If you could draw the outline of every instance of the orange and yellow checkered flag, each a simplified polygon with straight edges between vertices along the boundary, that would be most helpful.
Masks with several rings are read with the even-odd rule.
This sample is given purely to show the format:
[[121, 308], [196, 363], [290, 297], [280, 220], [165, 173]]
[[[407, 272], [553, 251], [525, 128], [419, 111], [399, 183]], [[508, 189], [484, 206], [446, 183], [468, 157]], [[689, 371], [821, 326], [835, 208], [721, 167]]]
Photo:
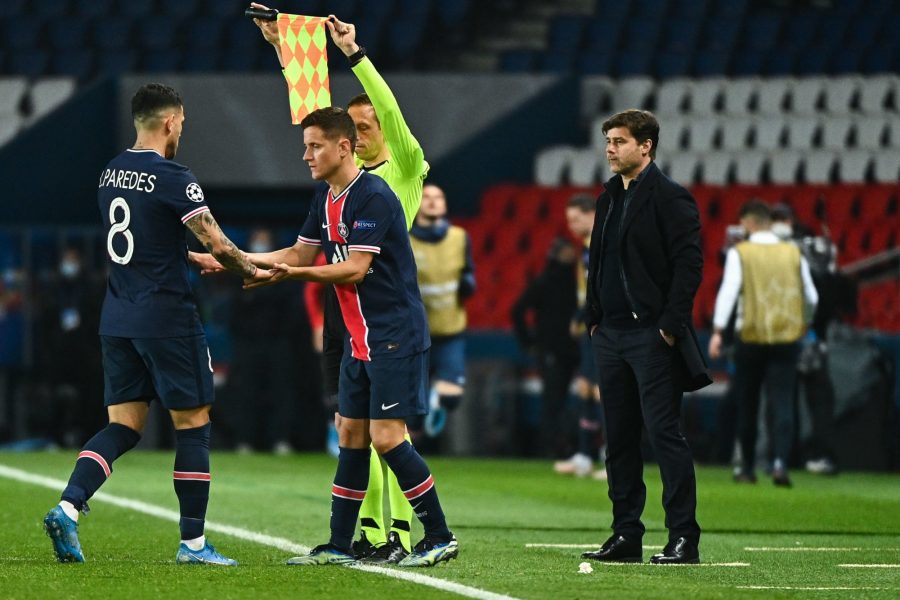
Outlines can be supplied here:
[[306, 115], [317, 109], [331, 105], [326, 44], [327, 40], [325, 22], [325, 18], [280, 13], [277, 19], [279, 38], [285, 77], [287, 81], [292, 121], [294, 125], [299, 124]]

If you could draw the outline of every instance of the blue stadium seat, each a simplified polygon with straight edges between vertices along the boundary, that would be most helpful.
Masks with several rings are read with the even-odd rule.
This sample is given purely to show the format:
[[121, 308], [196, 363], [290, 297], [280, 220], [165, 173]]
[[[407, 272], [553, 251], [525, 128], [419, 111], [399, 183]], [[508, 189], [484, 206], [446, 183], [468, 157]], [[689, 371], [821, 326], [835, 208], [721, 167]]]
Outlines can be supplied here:
[[523, 73], [532, 71], [535, 63], [535, 54], [533, 50], [510, 50], [503, 53], [500, 58], [500, 70], [506, 72]]
[[409, 59], [413, 58], [416, 50], [421, 42], [425, 32], [426, 26], [426, 20], [413, 16], [415, 17], [399, 20], [389, 25], [387, 39], [388, 51], [392, 57], [399, 59]]
[[[231, 72], [251, 72], [257, 69], [260, 62], [260, 56], [255, 48], [232, 48], [227, 49], [221, 57], [220, 69]], [[275, 59], [274, 54], [270, 57], [267, 51], [264, 56], [271, 58], [274, 63]], [[268, 71], [273, 70], [269, 67]]]
[[541, 53], [538, 62], [538, 67], [541, 72], [548, 73], [567, 73], [571, 71], [574, 60], [575, 52], [555, 51], [549, 50]]
[[878, 16], [882, 16], [896, 8], [896, 0], [867, 0], [865, 8], [866, 13]]
[[558, 17], [551, 23], [549, 33], [549, 49], [556, 51], [560, 51], [568, 53], [572, 52], [580, 46], [586, 23], [584, 17], [573, 15], [564, 15]]
[[735, 47], [741, 26], [741, 21], [737, 19], [711, 19], [706, 22], [703, 34], [701, 37], [702, 42], [701, 47], [708, 52], [722, 53], [728, 56]]
[[25, 13], [26, 4], [26, 0], [5, 0], [0, 3], [0, 18], [6, 18], [21, 15]]
[[862, 70], [863, 58], [867, 51], [867, 46], [860, 43], [854, 44], [850, 43], [842, 45], [840, 52], [836, 52], [832, 58], [831, 66], [828, 71], [832, 74], [849, 74], [858, 73]]
[[[189, 18], [200, 14], [200, 4], [199, 0], [160, 0], [159, 9], [159, 14], [180, 19]], [[248, 1], [247, 6], [250, 6]]]
[[718, 1], [712, 3], [712, 14], [715, 16], [730, 19], [739, 19], [743, 17], [747, 11], [748, 0], [730, 0], [726, 1]]
[[136, 34], [137, 40], [143, 49], [151, 51], [172, 49], [176, 47], [178, 39], [177, 32], [177, 23], [173, 18], [166, 16], [153, 16], [142, 19], [138, 19], [136, 23]]
[[763, 51], [747, 49], [740, 49], [734, 54], [729, 75], [741, 77], [756, 75], [762, 72], [762, 68], [767, 54]]
[[53, 63], [50, 71], [55, 74], [72, 76], [82, 81], [86, 80], [93, 71], [94, 56], [92, 50], [81, 50], [72, 49], [62, 52], [57, 52], [53, 54]]
[[631, 6], [631, 14], [636, 17], [643, 18], [661, 18], [665, 15], [668, 4], [668, 0], [633, 0], [629, 3]]
[[[243, 12], [249, 5], [249, 1], [239, 0], [206, 0], [205, 4], [201, 8], [201, 13], [207, 16], [231, 18], [239, 17], [243, 18]], [[266, 5], [271, 6], [269, 3], [261, 2]]]
[[706, 12], [708, 3], [707, 0], [670, 0], [669, 13], [674, 17], [684, 18], [696, 21], [700, 21]]
[[782, 46], [778, 48], [778, 51], [770, 53], [764, 62], [762, 73], [767, 76], [786, 76], [791, 75], [795, 72], [796, 58], [801, 50], [795, 47]]
[[291, 3], [290, 8], [291, 13], [296, 14], [310, 16], [327, 16], [328, 2], [322, 2], [319, 0], [297, 0]]
[[876, 16], [868, 14], [861, 14], [854, 19], [853, 23], [849, 28], [847, 38], [847, 43], [851, 45], [855, 44], [864, 45], [869, 44], [878, 39], [882, 27], [887, 24], [880, 18]]
[[639, 45], [641, 51], [645, 50], [653, 50], [658, 42], [665, 20], [661, 17], [647, 17], [645, 18], [628, 20], [625, 29], [625, 35], [624, 39], [626, 43]]
[[588, 24], [586, 41], [587, 47], [587, 52], [609, 53], [616, 49], [621, 35], [621, 29], [620, 25], [611, 21], [597, 19]]
[[[397, 17], [400, 18], [412, 16], [414, 15], [420, 18], [427, 18], [431, 11], [431, 6], [432, 2], [429, 0], [398, 0], [397, 5]], [[385, 4], [391, 4], [386, 1]]]
[[132, 44], [132, 21], [124, 17], [112, 17], [96, 21], [93, 26], [92, 39], [95, 46], [102, 49], [112, 50], [129, 48]]
[[656, 54], [656, 63], [654, 71], [655, 75], [658, 79], [666, 79], [678, 77], [684, 77], [690, 74], [691, 69], [692, 57], [690, 53], [686, 52], [679, 52], [669, 51]]
[[[197, 50], [209, 51], [215, 54], [223, 45], [223, 38], [226, 20], [219, 17], [205, 17], [182, 22], [181, 37], [185, 42], [186, 46], [192, 51]], [[261, 35], [257, 33], [260, 42], [264, 43]]]
[[177, 50], [158, 50], [154, 51], [144, 51], [141, 56], [139, 71], [145, 73], [173, 73], [178, 71], [181, 63], [181, 53]]
[[811, 11], [792, 16], [786, 20], [782, 37], [785, 44], [789, 44], [795, 47], [804, 48], [808, 46], [813, 40], [821, 18], [819, 11]]
[[133, 50], [122, 49], [118, 50], [108, 51], [104, 53], [97, 54], [95, 62], [95, 70], [98, 75], [115, 75], [124, 74], [135, 71], [138, 62], [137, 57], [137, 53]]
[[8, 49], [25, 51], [39, 48], [41, 44], [41, 38], [43, 30], [43, 23], [36, 19], [29, 17], [20, 16], [7, 19], [2, 22], [2, 35], [0, 35], [0, 43]]
[[854, 0], [830, 0], [829, 12], [847, 18], [851, 17], [861, 12], [862, 8], [866, 1]]
[[259, 30], [253, 22], [247, 19], [242, 18], [232, 18], [225, 26], [225, 41], [226, 47], [240, 49], [250, 48], [255, 49], [268, 44], [263, 40]]
[[697, 52], [694, 58], [692, 71], [694, 76], [699, 77], [709, 77], [722, 75], [726, 73], [729, 58], [729, 54], [722, 52], [708, 51], [702, 50]]
[[653, 53], [648, 47], [645, 51], [643, 47], [633, 47], [624, 51], [616, 61], [616, 77], [626, 77], [646, 75], [650, 74], [653, 57]]
[[864, 56], [862, 66], [862, 72], [869, 74], [881, 74], [894, 72], [894, 56], [900, 54], [897, 43], [878, 43], [868, 50]]
[[192, 73], [207, 73], [216, 71], [218, 64], [218, 52], [210, 49], [194, 49], [196, 50], [186, 52], [182, 66], [184, 71]]
[[833, 53], [834, 46], [824, 43], [818, 43], [798, 53], [795, 71], [796, 75], [808, 75], [823, 74], [827, 72], [826, 68]]
[[701, 27], [702, 23], [700, 19], [678, 18], [666, 19], [664, 26], [663, 38], [660, 47], [662, 52], [688, 53], [698, 45]]
[[47, 37], [51, 46], [56, 50], [80, 49], [85, 47], [88, 25], [86, 19], [75, 17], [66, 17], [55, 19], [48, 23], [47, 30]]
[[69, 0], [41, 0], [31, 3], [31, 14], [44, 19], [49, 18], [56, 18], [64, 16], [69, 13]]
[[118, 5], [118, 14], [124, 16], [132, 18], [142, 18], [148, 16], [153, 13], [155, 0], [119, 0]]
[[[358, 20], [378, 23], [379, 26], [383, 25], [390, 17], [394, 9], [394, 4], [393, 0], [381, 0], [377, 2], [364, 2], [360, 7]], [[408, 16], [403, 11], [399, 11], [397, 16], [401, 19]]]
[[329, 14], [333, 14], [342, 21], [353, 21], [356, 19], [357, 9], [359, 3], [355, 0], [329, 0], [325, 8], [326, 8]]
[[104, 18], [110, 16], [114, 11], [114, 0], [77, 0], [74, 5], [73, 9], [74, 13], [87, 17], [100, 18]]
[[591, 51], [580, 53], [576, 61], [576, 67], [579, 73], [587, 75], [611, 75], [613, 68], [613, 62], [614, 56], [612, 52], [600, 52]]
[[842, 42], [849, 25], [849, 20], [845, 18], [833, 15], [829, 15], [821, 21], [816, 38], [821, 43], [831, 45], [835, 47]]
[[775, 46], [781, 28], [782, 18], [780, 14], [773, 12], [753, 15], [747, 18], [744, 23], [743, 32], [742, 47], [755, 51], [762, 51], [767, 50]]
[[470, 5], [469, 0], [442, 0], [436, 3], [436, 8], [438, 16], [441, 22], [446, 28], [451, 29], [459, 27], [465, 18], [469, 10]]
[[38, 50], [22, 50], [20, 51], [11, 52], [7, 61], [9, 74], [24, 75], [30, 77], [39, 77], [47, 73], [49, 64], [49, 52]]

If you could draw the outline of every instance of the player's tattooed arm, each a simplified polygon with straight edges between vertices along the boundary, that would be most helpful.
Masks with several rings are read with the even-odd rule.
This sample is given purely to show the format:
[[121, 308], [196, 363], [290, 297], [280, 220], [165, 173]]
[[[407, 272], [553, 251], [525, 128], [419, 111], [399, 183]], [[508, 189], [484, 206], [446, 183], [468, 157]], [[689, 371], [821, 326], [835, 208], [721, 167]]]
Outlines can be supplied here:
[[[192, 253], [191, 260], [197, 263], [205, 270], [218, 270], [222, 268], [239, 273], [244, 279], [253, 278], [257, 271], [257, 267], [249, 259], [224, 233], [209, 211], [205, 211], [189, 219], [185, 224], [209, 252], [211, 256]], [[214, 262], [208, 259], [214, 257]], [[203, 256], [209, 257], [204, 261]]]

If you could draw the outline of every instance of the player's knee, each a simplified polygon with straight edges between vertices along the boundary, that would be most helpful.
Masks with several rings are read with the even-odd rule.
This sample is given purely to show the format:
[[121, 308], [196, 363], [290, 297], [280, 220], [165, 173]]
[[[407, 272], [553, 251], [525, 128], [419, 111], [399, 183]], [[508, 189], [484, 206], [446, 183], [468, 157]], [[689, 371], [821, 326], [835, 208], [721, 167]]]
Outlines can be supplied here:
[[182, 410], [169, 410], [174, 427], [178, 430], [183, 429], [191, 429], [204, 426], [210, 421], [209, 417], [210, 405], [205, 405], [197, 408]]
[[338, 432], [339, 446], [345, 448], [357, 449], [366, 448], [370, 443], [369, 433], [364, 419], [354, 419], [343, 417], [336, 418], [336, 428]]
[[372, 446], [378, 454], [383, 454], [393, 449], [404, 442], [406, 429], [404, 421], [398, 420], [396, 424], [393, 420], [385, 422], [380, 422], [374, 421], [370, 431], [371, 435]]

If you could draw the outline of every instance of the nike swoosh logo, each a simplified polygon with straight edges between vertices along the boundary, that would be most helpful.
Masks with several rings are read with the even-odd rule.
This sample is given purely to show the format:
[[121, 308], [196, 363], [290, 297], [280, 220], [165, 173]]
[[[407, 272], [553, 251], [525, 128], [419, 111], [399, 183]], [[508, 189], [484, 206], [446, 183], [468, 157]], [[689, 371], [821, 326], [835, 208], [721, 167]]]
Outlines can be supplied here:
[[382, 410], [388, 410], [400, 404], [399, 403], [399, 402], [388, 405], [382, 404], [381, 407]]
[[321, 227], [324, 229], [326, 229], [330, 226], [326, 223], [323, 223]]

